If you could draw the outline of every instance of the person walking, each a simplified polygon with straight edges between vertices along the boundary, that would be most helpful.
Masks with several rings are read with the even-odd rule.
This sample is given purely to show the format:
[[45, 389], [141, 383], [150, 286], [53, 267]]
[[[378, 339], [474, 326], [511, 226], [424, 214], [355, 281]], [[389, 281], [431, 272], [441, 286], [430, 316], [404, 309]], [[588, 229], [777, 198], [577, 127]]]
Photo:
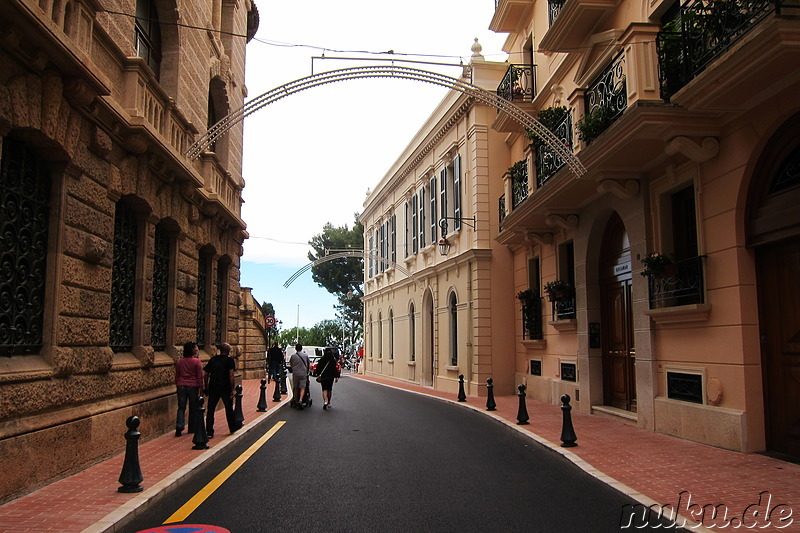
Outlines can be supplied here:
[[194, 433], [197, 413], [198, 398], [204, 383], [203, 370], [202, 365], [198, 357], [199, 350], [196, 342], [186, 342], [183, 348], [183, 355], [175, 364], [175, 382], [177, 391], [178, 401], [175, 430], [175, 436], [180, 437], [185, 427], [185, 414], [187, 403], [189, 408], [188, 433]]
[[321, 384], [323, 401], [323, 411], [332, 407], [331, 403], [332, 391], [334, 382], [338, 382], [340, 375], [340, 368], [337, 361], [337, 350], [333, 348], [328, 347], [324, 349], [322, 358], [317, 362], [318, 374], [318, 380]]
[[299, 410], [303, 410], [303, 402], [305, 398], [306, 387], [308, 383], [308, 375], [310, 362], [308, 356], [303, 350], [302, 345], [298, 343], [295, 347], [296, 352], [291, 355], [289, 363], [292, 376], [292, 384], [293, 396], [292, 405]]
[[268, 350], [267, 355], [268, 377], [268, 383], [270, 378], [279, 381], [283, 372], [283, 367], [285, 363], [284, 354], [280, 347], [278, 342], [275, 342], [272, 347]]
[[206, 415], [206, 431], [209, 438], [214, 437], [214, 424], [215, 410], [219, 400], [223, 402], [228, 427], [231, 434], [239, 429], [236, 422], [233, 407], [233, 399], [235, 391], [235, 379], [234, 375], [235, 363], [230, 356], [231, 347], [228, 343], [219, 344], [219, 353], [211, 358], [204, 368], [204, 376], [205, 388], [208, 399]]

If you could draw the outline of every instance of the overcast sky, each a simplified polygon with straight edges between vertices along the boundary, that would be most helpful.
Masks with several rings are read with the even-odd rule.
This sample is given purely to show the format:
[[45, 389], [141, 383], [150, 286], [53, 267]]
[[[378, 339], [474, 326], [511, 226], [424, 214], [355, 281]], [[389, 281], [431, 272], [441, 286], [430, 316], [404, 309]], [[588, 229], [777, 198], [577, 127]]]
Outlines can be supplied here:
[[[282, 286], [293, 273], [308, 263], [308, 239], [321, 232], [325, 223], [352, 226], [355, 213], [362, 211], [367, 189], [373, 189], [443, 97], [447, 89], [409, 80], [363, 79], [320, 86], [289, 96], [256, 112], [245, 120], [244, 178], [246, 182], [242, 215], [251, 238], [244, 243], [241, 285], [252, 288], [256, 300], [272, 302], [284, 328], [293, 327], [298, 323], [307, 328], [326, 318], [334, 319], [336, 300], [312, 281], [310, 271], [286, 288]], [[309, 1], [256, 0], [260, 15], [259, 31], [247, 47], [246, 101], [289, 82], [315, 73], [358, 66], [388, 64], [377, 59], [408, 59], [445, 63], [469, 62], [474, 38], [478, 37], [487, 61], [504, 61], [507, 56], [500, 50], [506, 36], [487, 29], [494, 11], [494, 0], [408, 0], [388, 3], [371, 0]], [[457, 77], [462, 73], [458, 66], [426, 65], [398, 62], [394, 64], [426, 69]], [[369, 58], [361, 61], [330, 59], [335, 57]], [[392, 50], [395, 55], [377, 53]]]

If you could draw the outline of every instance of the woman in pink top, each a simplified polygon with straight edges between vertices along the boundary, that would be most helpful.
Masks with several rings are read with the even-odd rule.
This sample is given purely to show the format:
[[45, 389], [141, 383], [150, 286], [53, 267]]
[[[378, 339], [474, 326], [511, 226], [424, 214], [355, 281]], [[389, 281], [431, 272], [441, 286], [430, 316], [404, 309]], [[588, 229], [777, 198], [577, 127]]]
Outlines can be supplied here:
[[195, 342], [187, 342], [183, 349], [183, 356], [176, 363], [175, 379], [178, 398], [178, 406], [175, 430], [176, 437], [180, 437], [185, 426], [184, 419], [187, 401], [189, 405], [188, 433], [194, 433], [198, 397], [203, 385], [203, 374], [202, 365], [198, 357], [199, 350]]

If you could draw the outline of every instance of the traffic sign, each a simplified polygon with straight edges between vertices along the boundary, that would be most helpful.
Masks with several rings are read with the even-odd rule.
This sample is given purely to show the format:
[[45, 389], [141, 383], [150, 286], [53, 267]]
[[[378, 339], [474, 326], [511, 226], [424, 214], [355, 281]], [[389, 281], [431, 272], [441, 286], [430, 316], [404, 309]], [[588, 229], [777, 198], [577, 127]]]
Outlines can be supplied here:
[[265, 319], [265, 325], [266, 327], [271, 328], [275, 326], [276, 322], [275, 317], [271, 315], [266, 315], [264, 321]]

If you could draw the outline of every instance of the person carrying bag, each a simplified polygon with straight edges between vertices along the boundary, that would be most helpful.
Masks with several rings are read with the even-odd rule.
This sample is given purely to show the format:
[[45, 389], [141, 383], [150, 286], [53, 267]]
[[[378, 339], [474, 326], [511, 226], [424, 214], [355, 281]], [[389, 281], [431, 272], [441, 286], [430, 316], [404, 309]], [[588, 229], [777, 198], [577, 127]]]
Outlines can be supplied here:
[[322, 357], [317, 364], [317, 368], [322, 368], [316, 380], [321, 384], [323, 400], [323, 411], [331, 408], [331, 402], [332, 390], [334, 382], [338, 382], [340, 375], [339, 368], [337, 364], [337, 350], [334, 348], [325, 348]]

